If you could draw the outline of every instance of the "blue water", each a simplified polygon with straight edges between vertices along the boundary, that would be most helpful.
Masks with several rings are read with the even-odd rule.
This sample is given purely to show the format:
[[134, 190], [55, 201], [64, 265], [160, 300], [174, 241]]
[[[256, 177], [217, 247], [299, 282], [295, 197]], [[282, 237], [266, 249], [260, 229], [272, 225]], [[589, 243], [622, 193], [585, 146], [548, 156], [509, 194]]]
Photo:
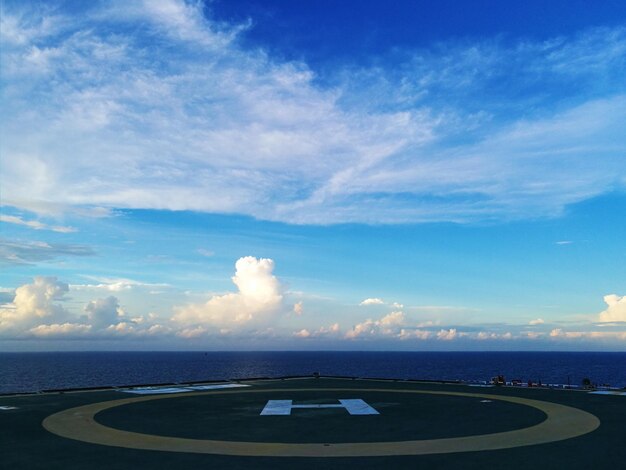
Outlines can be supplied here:
[[274, 377], [312, 374], [390, 378], [480, 381], [502, 373], [508, 379], [532, 380], [536, 382], [580, 385], [583, 378], [588, 377], [595, 383], [626, 388], [626, 353], [574, 352], [327, 352], [66, 352], [44, 353], [0, 353], [0, 393], [36, 391], [47, 389], [184, 382], [256, 377]]

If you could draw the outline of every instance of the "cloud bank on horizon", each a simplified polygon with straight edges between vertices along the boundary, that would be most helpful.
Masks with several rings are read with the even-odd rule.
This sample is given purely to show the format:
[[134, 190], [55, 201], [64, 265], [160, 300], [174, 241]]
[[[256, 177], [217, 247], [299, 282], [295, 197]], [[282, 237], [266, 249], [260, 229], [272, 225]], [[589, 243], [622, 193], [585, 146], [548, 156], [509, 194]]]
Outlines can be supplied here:
[[[15, 291], [13, 301], [0, 307], [0, 339], [26, 340], [31, 339], [160, 339], [201, 340], [220, 338], [230, 339], [240, 346], [244, 344], [235, 340], [259, 338], [269, 339], [280, 345], [286, 338], [296, 338], [301, 341], [314, 338], [332, 344], [348, 341], [353, 346], [364, 347], [377, 341], [396, 341], [428, 344], [464, 340], [465, 344], [489, 341], [540, 341], [565, 339], [582, 341], [595, 339], [626, 340], [626, 333], [622, 331], [603, 331], [602, 324], [626, 322], [626, 297], [611, 295], [604, 297], [608, 309], [596, 315], [596, 329], [588, 330], [555, 328], [541, 320], [533, 320], [527, 325], [483, 325], [490, 330], [481, 329], [480, 325], [449, 326], [441, 324], [432, 313], [429, 320], [423, 313], [417, 317], [396, 309], [376, 319], [369, 318], [355, 325], [335, 324], [290, 331], [288, 323], [277, 329], [277, 317], [287, 318], [294, 308], [285, 301], [280, 280], [273, 274], [274, 262], [270, 259], [259, 259], [248, 256], [239, 259], [235, 265], [236, 272], [232, 279], [238, 291], [212, 296], [202, 304], [192, 303], [174, 308], [169, 315], [146, 314], [134, 315], [124, 310], [115, 296], [90, 300], [84, 305], [82, 315], [71, 311], [64, 306], [71, 298], [71, 293], [86, 287], [105, 289], [114, 284], [94, 286], [69, 286], [54, 277], [36, 277], [31, 283], [20, 286]], [[293, 305], [302, 307], [302, 300]], [[381, 301], [369, 305], [384, 305]]]
[[4, 204], [41, 212], [66, 207], [165, 209], [247, 214], [260, 219], [307, 224], [498, 220], [558, 215], [566, 205], [624, 187], [626, 139], [622, 124], [626, 119], [626, 27], [593, 28], [544, 41], [520, 40], [512, 45], [498, 40], [452, 41], [427, 48], [406, 51], [404, 60], [390, 67], [340, 66], [324, 86], [307, 63], [282, 60], [259, 48], [246, 48], [240, 38], [255, 25], [218, 22], [203, 3], [171, 0], [156, 2], [111, 2], [82, 5], [80, 12], [51, 5], [6, 4], [2, 16], [3, 110], [12, 117], [3, 127], [2, 139]]

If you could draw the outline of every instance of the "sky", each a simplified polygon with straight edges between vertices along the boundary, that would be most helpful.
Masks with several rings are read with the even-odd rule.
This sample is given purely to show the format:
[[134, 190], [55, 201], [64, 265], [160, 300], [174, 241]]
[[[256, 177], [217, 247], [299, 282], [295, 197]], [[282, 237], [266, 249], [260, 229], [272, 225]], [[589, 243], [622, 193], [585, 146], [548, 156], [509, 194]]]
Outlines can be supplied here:
[[509, 350], [626, 351], [626, 4], [621, 1], [359, 1], [197, 0], [46, 2], [2, 0], [0, 63], [0, 351], [117, 350]]

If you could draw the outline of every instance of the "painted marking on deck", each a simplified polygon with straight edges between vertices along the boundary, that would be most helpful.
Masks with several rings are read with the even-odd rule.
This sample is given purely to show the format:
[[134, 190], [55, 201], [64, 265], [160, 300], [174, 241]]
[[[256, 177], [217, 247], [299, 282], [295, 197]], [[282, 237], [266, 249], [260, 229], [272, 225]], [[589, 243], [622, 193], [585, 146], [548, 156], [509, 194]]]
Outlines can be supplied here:
[[229, 383], [231, 384], [221, 384], [199, 385], [179, 387], [142, 387], [130, 389], [123, 389], [122, 392], [144, 395], [173, 394], [207, 390], [225, 389], [245, 387], [249, 387], [249, 385], [243, 384]]
[[339, 404], [293, 404], [293, 400], [269, 400], [259, 415], [267, 416], [270, 415], [291, 415], [291, 409], [312, 409], [335, 408], [344, 408], [351, 415], [377, 415], [380, 413], [361, 399], [339, 399]]
[[306, 443], [248, 442], [209, 440], [171, 437], [126, 431], [102, 425], [95, 420], [95, 415], [102, 411], [119, 406], [147, 401], [182, 397], [236, 393], [299, 393], [304, 392], [363, 393], [364, 389], [342, 388], [321, 388], [317, 389], [250, 389], [227, 391], [209, 391], [180, 394], [143, 396], [96, 403], [68, 409], [49, 416], [42, 422], [43, 427], [50, 432], [63, 437], [95, 444], [134, 449], [191, 453], [265, 457], [361, 457], [438, 454], [506, 449], [560, 441], [590, 433], [599, 427], [600, 421], [596, 416], [580, 409], [556, 403], [511, 396], [444, 391], [398, 389], [367, 389], [367, 393], [388, 393], [419, 394], [480, 398], [523, 405], [538, 409], [547, 416], [544, 421], [536, 425], [512, 431], [452, 438], [381, 442], [327, 443]]

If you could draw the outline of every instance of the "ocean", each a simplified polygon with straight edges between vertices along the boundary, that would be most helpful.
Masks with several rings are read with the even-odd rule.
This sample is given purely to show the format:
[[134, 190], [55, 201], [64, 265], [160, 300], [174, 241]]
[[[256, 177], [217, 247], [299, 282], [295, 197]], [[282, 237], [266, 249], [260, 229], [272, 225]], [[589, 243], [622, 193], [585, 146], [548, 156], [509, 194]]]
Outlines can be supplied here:
[[308, 375], [318, 372], [322, 375], [409, 379], [484, 381], [502, 373], [507, 380], [519, 379], [524, 383], [530, 381], [546, 384], [563, 384], [580, 385], [584, 378], [589, 378], [593, 383], [615, 387], [626, 387], [626, 353], [586, 352], [337, 352], [333, 351], [311, 352], [74, 352], [0, 353], [0, 393], [27, 392], [55, 389], [185, 382], [265, 377]]

